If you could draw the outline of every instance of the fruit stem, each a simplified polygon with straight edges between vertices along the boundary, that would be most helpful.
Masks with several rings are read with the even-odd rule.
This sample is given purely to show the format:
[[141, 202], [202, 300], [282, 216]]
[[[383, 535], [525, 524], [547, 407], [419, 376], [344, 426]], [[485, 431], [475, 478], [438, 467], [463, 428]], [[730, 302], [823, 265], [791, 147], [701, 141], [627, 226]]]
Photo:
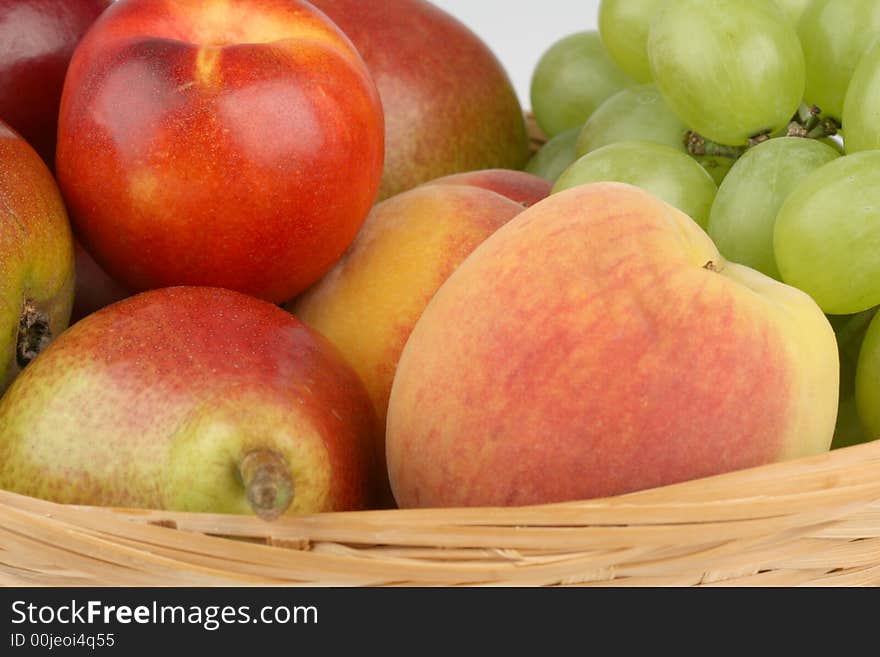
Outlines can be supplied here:
[[834, 118], [821, 116], [821, 109], [815, 105], [809, 106], [803, 102], [788, 127], [787, 136], [819, 139], [836, 135], [840, 128], [839, 124]]
[[294, 484], [289, 472], [288, 466], [282, 455], [272, 449], [256, 449], [246, 454], [242, 460], [239, 468], [241, 479], [245, 488], [248, 501], [255, 514], [264, 520], [270, 521], [279, 517], [290, 505], [294, 497]]
[[689, 153], [695, 156], [716, 156], [729, 158], [734, 160], [740, 157], [745, 151], [747, 147], [724, 145], [708, 140], [694, 131], [688, 131], [685, 135], [684, 142]]
[[810, 131], [818, 124], [821, 113], [821, 109], [815, 105], [810, 106], [802, 102], [792, 122], [798, 123], [808, 132]]
[[25, 299], [19, 321], [17, 340], [16, 358], [20, 369], [26, 367], [51, 342], [52, 337], [48, 314], [39, 310], [34, 299]]
[[748, 147], [753, 147], [761, 144], [767, 141], [772, 137], [769, 131], [765, 131], [756, 134], [749, 138], [748, 143]]
[[814, 139], [819, 139], [836, 135], [841, 126], [832, 118], [824, 118], [819, 122], [820, 123], [808, 132], [808, 137]]
[[809, 131], [800, 123], [796, 121], [792, 121], [789, 125], [787, 129], [786, 136], [790, 137], [809, 138]]

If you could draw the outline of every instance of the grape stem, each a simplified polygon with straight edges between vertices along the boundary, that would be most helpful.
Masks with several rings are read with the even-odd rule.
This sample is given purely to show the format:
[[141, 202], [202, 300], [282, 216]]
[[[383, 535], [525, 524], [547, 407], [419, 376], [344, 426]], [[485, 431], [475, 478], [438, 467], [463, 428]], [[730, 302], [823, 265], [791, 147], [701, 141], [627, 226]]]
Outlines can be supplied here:
[[839, 122], [830, 117], [823, 117], [820, 108], [814, 105], [810, 106], [802, 103], [788, 127], [787, 136], [804, 138], [819, 139], [836, 135], [840, 128]]
[[693, 131], [688, 131], [685, 135], [684, 142], [689, 153], [695, 156], [715, 156], [736, 159], [746, 151], [746, 147], [742, 146], [731, 146], [716, 143], [707, 139]]
[[808, 136], [813, 139], [819, 139], [836, 135], [840, 127], [836, 120], [829, 118], [824, 118], [819, 124], [808, 133]]
[[799, 107], [793, 121], [794, 122], [798, 123], [808, 132], [814, 128], [819, 122], [821, 110], [818, 106], [814, 105], [809, 106], [805, 103], [802, 102]]
[[[835, 119], [822, 115], [821, 108], [802, 102], [788, 126], [786, 132], [786, 136], [819, 139], [836, 135], [840, 129], [840, 125]], [[685, 132], [684, 142], [688, 153], [694, 156], [713, 156], [724, 157], [736, 160], [750, 148], [769, 140], [772, 136], [769, 131], [759, 133], [751, 137], [746, 146], [733, 146], [721, 144], [711, 141], [694, 131]]]
[[753, 136], [749, 138], [748, 143], [748, 147], [753, 147], [758, 145], [767, 141], [772, 137], [769, 131], [764, 131]]

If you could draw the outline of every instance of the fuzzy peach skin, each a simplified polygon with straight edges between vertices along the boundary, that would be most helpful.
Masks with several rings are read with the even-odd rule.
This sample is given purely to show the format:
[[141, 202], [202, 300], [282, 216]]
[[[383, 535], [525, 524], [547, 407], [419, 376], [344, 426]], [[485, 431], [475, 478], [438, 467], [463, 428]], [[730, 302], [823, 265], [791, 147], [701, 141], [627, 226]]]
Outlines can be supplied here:
[[66, 328], [70, 317], [74, 288], [74, 245], [66, 211], [60, 193], [50, 172], [37, 153], [18, 135], [0, 121], [0, 395], [39, 349]]
[[19, 377], [0, 402], [0, 488], [64, 503], [247, 514], [254, 512], [243, 483], [243, 463], [248, 454], [269, 452], [276, 456], [293, 484], [289, 514], [370, 507], [374, 490], [373, 433], [376, 421], [362, 384], [329, 343], [282, 309], [239, 293], [216, 288], [178, 287], [147, 292], [114, 304], [83, 319], [58, 338]]
[[525, 207], [529, 207], [549, 196], [552, 190], [553, 184], [542, 178], [526, 172], [506, 169], [486, 169], [449, 175], [430, 181], [425, 185], [469, 185], [493, 191], [519, 203]]
[[383, 167], [384, 127], [379, 95], [361, 58], [348, 39], [322, 14], [302, 0], [119, 0], [102, 15], [78, 46], [68, 70], [60, 111], [56, 169], [78, 239], [110, 277], [132, 291], [182, 284], [226, 287], [279, 303], [290, 299], [326, 273], [355, 236], [375, 200]]
[[[400, 354], [413, 327], [432, 296], [454, 270], [482, 241], [523, 210], [521, 205], [496, 193], [475, 187], [445, 185], [420, 187], [388, 199], [375, 207], [352, 246], [329, 274], [288, 307], [300, 319], [330, 340], [340, 351], [364, 382], [383, 429], [391, 387]], [[384, 434], [380, 431], [376, 446], [378, 457], [384, 464]]]
[[839, 367], [835, 337], [826, 317], [806, 294], [722, 258], [709, 238], [690, 218], [638, 188], [616, 183], [600, 183], [574, 188], [539, 203], [510, 222], [479, 246], [438, 291], [417, 323], [402, 354], [390, 397], [386, 439], [390, 480], [399, 506], [412, 507], [533, 504], [615, 495], [825, 451], [830, 447], [837, 412]]
[[498, 59], [481, 39], [453, 16], [424, 0], [311, 0], [313, 4], [328, 15], [351, 39], [363, 57], [380, 93], [385, 113], [387, 152], [379, 198], [385, 199], [433, 179], [450, 174], [488, 168], [523, 169], [528, 159], [528, 138], [521, 106], [509, 77]]

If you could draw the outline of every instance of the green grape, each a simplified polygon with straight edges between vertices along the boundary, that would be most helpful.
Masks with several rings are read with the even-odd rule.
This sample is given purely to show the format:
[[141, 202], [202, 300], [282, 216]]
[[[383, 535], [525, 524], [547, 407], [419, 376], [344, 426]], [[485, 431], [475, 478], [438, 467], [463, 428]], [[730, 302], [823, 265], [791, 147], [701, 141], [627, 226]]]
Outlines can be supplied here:
[[606, 99], [620, 90], [635, 83], [613, 62], [604, 49], [597, 32], [589, 31], [570, 35], [556, 42], [541, 57], [532, 76], [530, 93], [532, 109], [537, 123], [549, 138], [567, 130], [582, 126], [595, 109]]
[[598, 148], [615, 142], [636, 140], [660, 143], [685, 151], [684, 136], [688, 128], [668, 106], [657, 88], [653, 85], [641, 85], [622, 90], [605, 101], [587, 120], [578, 138], [576, 148], [579, 157]]
[[582, 129], [574, 128], [557, 135], [545, 143], [529, 161], [525, 169], [528, 172], [543, 178], [551, 182], [555, 182], [564, 170], [570, 166], [577, 158], [576, 147], [576, 141]]
[[833, 148], [814, 140], [796, 137], [784, 137], [769, 140], [749, 150], [735, 163], [719, 189], [711, 210], [707, 232], [726, 259], [748, 266], [776, 279], [781, 278], [775, 259], [773, 242], [776, 217], [784, 201], [801, 180], [811, 172], [840, 156]]
[[[870, 439], [863, 426], [858, 411], [854, 381], [848, 379], [845, 385], [843, 377], [841, 379], [838, 397], [838, 413], [831, 448], [833, 450], [869, 442]], [[841, 371], [841, 376], [853, 376], [848, 372]]]
[[580, 158], [560, 176], [553, 188], [553, 194], [586, 183], [609, 181], [627, 183], [641, 188], [682, 211], [696, 221], [700, 226], [705, 227], [717, 188], [711, 176], [690, 156], [667, 145], [644, 141], [622, 141], [602, 147]]
[[805, 71], [802, 51], [794, 27], [779, 7], [769, 0], [668, 0], [651, 25], [648, 43], [648, 54], [655, 82], [670, 106], [687, 125], [706, 138], [725, 145], [745, 145], [754, 135], [779, 130], [786, 126], [796, 111], [803, 97]]
[[832, 148], [836, 151], [841, 155], [845, 155], [845, 152], [843, 144], [842, 133], [838, 133], [838, 135], [830, 137], [824, 137], [817, 140], [827, 145]]
[[854, 314], [880, 304], [880, 151], [867, 151], [839, 158], [817, 169], [804, 178], [791, 193], [777, 215], [774, 236], [774, 253], [783, 281], [810, 294], [822, 309], [828, 314]]
[[852, 76], [863, 54], [880, 34], [880, 3], [876, 0], [814, 0], [807, 7], [798, 24], [798, 34], [802, 43], [806, 66], [806, 86], [804, 97], [807, 102], [816, 105], [827, 115], [837, 119], [842, 119], [845, 98]]
[[700, 156], [694, 156], [694, 158], [711, 176], [717, 185], [721, 185], [724, 180], [736, 161], [735, 159], [723, 156], [705, 155]]
[[838, 415], [831, 449], [836, 449], [867, 442], [868, 436], [863, 427], [859, 417], [856, 396], [856, 374], [862, 346], [867, 331], [877, 312], [877, 307], [855, 315], [828, 317], [837, 338], [840, 363], [840, 381]]
[[598, 15], [599, 34], [608, 53], [621, 69], [637, 82], [650, 82], [652, 78], [646, 47], [650, 23], [665, 0], [601, 0]]
[[773, 0], [777, 5], [786, 12], [793, 24], [797, 25], [798, 22], [811, 0]]
[[855, 385], [855, 391], [857, 411], [868, 440], [873, 440], [880, 437], [880, 313], [872, 320], [861, 346], [856, 370]]
[[863, 55], [851, 80], [845, 99], [843, 114], [843, 122], [847, 132], [846, 147], [848, 154], [866, 150], [880, 150], [880, 39]]

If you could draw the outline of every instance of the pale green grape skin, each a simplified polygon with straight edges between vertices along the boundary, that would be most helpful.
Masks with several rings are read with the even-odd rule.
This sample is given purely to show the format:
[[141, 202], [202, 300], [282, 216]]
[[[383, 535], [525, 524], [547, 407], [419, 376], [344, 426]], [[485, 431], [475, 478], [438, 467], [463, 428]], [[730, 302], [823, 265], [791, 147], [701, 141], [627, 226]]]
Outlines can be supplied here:
[[783, 281], [808, 293], [827, 314], [855, 314], [880, 304], [880, 151], [866, 151], [839, 158], [821, 167], [802, 179], [786, 200], [777, 216], [774, 232], [774, 254]]
[[788, 196], [801, 180], [813, 171], [838, 158], [839, 154], [831, 147], [814, 140], [795, 137], [783, 137], [769, 140], [747, 151], [734, 165], [720, 186], [711, 210], [707, 231], [721, 252], [727, 259], [748, 266], [776, 279], [781, 279], [774, 255], [774, 227], [779, 210]]
[[868, 440], [873, 440], [880, 437], [880, 313], [872, 320], [861, 346], [856, 370], [855, 383], [856, 406], [861, 423]]
[[709, 155], [703, 155], [701, 156], [692, 156], [710, 175], [719, 187], [737, 160], [728, 157]]
[[590, 117], [584, 125], [578, 138], [576, 148], [579, 157], [603, 146], [621, 141], [639, 140], [660, 143], [685, 151], [684, 136], [688, 128], [668, 106], [657, 88], [653, 85], [640, 85], [622, 90], [605, 101]]
[[[831, 448], [833, 450], [870, 442], [871, 438], [864, 428], [859, 416], [857, 400], [856, 401], [854, 382], [850, 380], [845, 388], [842, 378], [838, 395], [838, 413]], [[841, 370], [841, 376], [846, 374]]]
[[880, 40], [878, 40], [863, 56], [851, 80], [844, 103], [843, 122], [847, 132], [845, 145], [848, 153], [880, 149]]
[[646, 83], [652, 81], [652, 77], [646, 49], [650, 22], [666, 0], [601, 0], [598, 15], [599, 34], [608, 53], [621, 69], [636, 81]]
[[529, 161], [525, 169], [527, 173], [531, 173], [554, 183], [562, 173], [566, 169], [577, 159], [576, 144], [581, 128], [574, 128], [557, 135], [545, 143]]
[[876, 0], [814, 0], [807, 7], [798, 23], [797, 29], [803, 48], [806, 66], [806, 84], [804, 98], [807, 102], [818, 106], [824, 114], [839, 120], [843, 118], [845, 97], [854, 72], [862, 56], [880, 34], [880, 3]]
[[626, 87], [635, 84], [610, 58], [602, 45], [598, 32], [588, 31], [570, 35], [554, 43], [541, 57], [532, 75], [530, 93], [532, 110], [538, 124], [547, 137], [552, 137], [567, 130], [582, 126], [596, 108], [609, 97]]
[[[828, 317], [837, 337], [840, 365], [839, 405], [832, 450], [863, 443], [869, 441], [869, 435], [865, 430], [859, 416], [856, 394], [856, 384], [857, 370], [862, 348], [867, 331], [877, 313], [877, 307], [855, 315]], [[871, 358], [866, 351], [866, 362]]]
[[553, 187], [553, 194], [569, 188], [588, 183], [607, 181], [626, 183], [639, 187], [687, 214], [702, 227], [706, 226], [710, 210], [717, 188], [711, 176], [690, 156], [667, 145], [644, 141], [622, 141], [602, 147], [580, 158], [561, 175]]
[[846, 154], [843, 143], [842, 133], [838, 133], [838, 135], [830, 137], [824, 137], [817, 140], [827, 145], [835, 150], [842, 155]]
[[773, 0], [780, 8], [784, 10], [793, 24], [796, 25], [807, 7], [810, 4], [811, 0]]
[[654, 80], [669, 105], [688, 126], [706, 138], [725, 145], [744, 145], [755, 135], [784, 129], [803, 99], [805, 73], [803, 55], [794, 27], [781, 9], [770, 0], [669, 0], [653, 21], [649, 34], [648, 53]]

